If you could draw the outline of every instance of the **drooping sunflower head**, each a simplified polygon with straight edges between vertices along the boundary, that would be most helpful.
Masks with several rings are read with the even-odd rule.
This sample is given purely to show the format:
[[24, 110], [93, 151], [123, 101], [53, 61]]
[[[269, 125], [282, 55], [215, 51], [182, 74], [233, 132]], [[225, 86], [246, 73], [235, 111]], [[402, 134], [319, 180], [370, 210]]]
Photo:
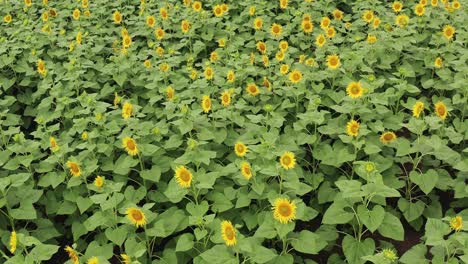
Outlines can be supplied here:
[[417, 101], [414, 105], [412, 111], [414, 117], [418, 118], [423, 111], [424, 109], [424, 103], [420, 101]]
[[175, 175], [176, 180], [180, 187], [184, 188], [188, 188], [191, 186], [192, 178], [192, 173], [184, 166], [180, 166], [176, 168]]
[[218, 38], [218, 46], [221, 47], [225, 47], [226, 43], [226, 40], [224, 38], [220, 38], [219, 40]]
[[151, 28], [153, 28], [155, 26], [156, 20], [154, 16], [147, 16], [146, 21], [147, 26]]
[[347, 134], [350, 136], [357, 137], [359, 133], [359, 131], [360, 123], [353, 119], [348, 122], [346, 128]]
[[118, 10], [114, 12], [112, 16], [113, 20], [115, 24], [120, 24], [122, 21], [122, 15]]
[[368, 23], [371, 23], [374, 18], [374, 12], [371, 10], [366, 10], [363, 14], [362, 18], [364, 18], [362, 19]]
[[81, 175], [81, 169], [78, 163], [68, 160], [66, 164], [69, 169], [72, 176], [77, 177]]
[[243, 143], [239, 141], [236, 144], [235, 142], [234, 150], [236, 155], [240, 157], [244, 157], [247, 153], [248, 151], [248, 147]]
[[50, 145], [50, 149], [54, 152], [58, 150], [59, 148], [59, 147], [56, 141], [55, 137], [52, 137], [52, 135], [49, 139]]
[[326, 41], [326, 39], [324, 35], [323, 34], [319, 34], [316, 38], [316, 41], [315, 42], [318, 47], [323, 47], [325, 45]]
[[272, 87], [272, 85], [270, 81], [269, 81], [267, 77], [264, 77], [263, 80], [263, 86], [269, 91], [271, 91]]
[[240, 165], [240, 167], [241, 173], [246, 180], [249, 180], [252, 176], [252, 171], [250, 163], [246, 161], [243, 161]]
[[459, 232], [463, 227], [463, 220], [461, 216], [456, 216], [452, 218], [451, 218], [450, 222], [450, 226], [454, 231]]
[[233, 70], [229, 70], [226, 77], [228, 83], [231, 83], [235, 81], [235, 72]]
[[134, 156], [138, 154], [139, 152], [137, 145], [135, 140], [129, 137], [124, 137], [122, 140], [123, 146], [129, 155]]
[[227, 90], [225, 90], [221, 95], [221, 102], [224, 107], [226, 107], [230, 105], [231, 101], [231, 93]]
[[451, 40], [453, 37], [455, 33], [455, 28], [453, 26], [449, 25], [445, 25], [443, 28], [443, 32], [442, 30], [443, 35], [447, 40]]
[[395, 1], [394, 3], [393, 1], [392, 7], [393, 11], [397, 13], [401, 11], [403, 7], [403, 3], [399, 1]]
[[276, 220], [283, 224], [287, 224], [289, 222], [294, 220], [296, 216], [296, 207], [295, 203], [290, 201], [289, 199], [283, 198], [277, 198], [274, 202], [273, 211], [273, 215]]
[[225, 221], [227, 220], [221, 222], [221, 230], [222, 238], [227, 246], [233, 246], [237, 243], [236, 236], [236, 231], [234, 227], [230, 221]]
[[131, 259], [130, 258], [127, 254], [121, 254], [120, 256], [122, 260], [122, 263], [125, 264], [130, 264]]
[[283, 153], [283, 154], [280, 158], [280, 165], [286, 170], [292, 169], [295, 167], [296, 163], [296, 161], [294, 153], [287, 151]]
[[161, 7], [159, 11], [160, 15], [163, 20], [167, 20], [168, 18], [168, 11], [165, 7]]
[[17, 246], [17, 235], [15, 230], [13, 230], [10, 235], [9, 246], [10, 244], [10, 249], [9, 249], [12, 254], [14, 254], [16, 250]]
[[446, 105], [441, 101], [440, 101], [435, 104], [435, 114], [443, 120], [447, 119], [446, 118], [448, 113]]
[[249, 9], [249, 15], [252, 16], [254, 15], [256, 11], [256, 7], [254, 6], [250, 6]]
[[282, 32], [282, 26], [276, 23], [273, 23], [272, 27], [271, 28], [271, 34], [275, 37], [280, 37], [280, 36]]
[[209, 96], [208, 95], [204, 95], [202, 99], [202, 108], [205, 113], [208, 113], [211, 109], [211, 100]]
[[255, 83], [249, 83], [246, 88], [247, 93], [252, 96], [255, 96], [259, 94], [260, 92], [259, 88], [258, 87]]
[[397, 137], [395, 133], [390, 131], [386, 131], [388, 132], [384, 132], [380, 137], [380, 141], [385, 144], [387, 144], [395, 140], [396, 140]]
[[78, 254], [77, 253], [72, 247], [68, 246], [67, 247], [66, 245], [65, 250], [68, 255], [71, 261], [72, 259], [73, 263], [74, 264], [78, 264], [79, 262]]
[[417, 16], [421, 16], [424, 15], [425, 11], [425, 9], [424, 5], [420, 4], [417, 4], [415, 7], [414, 12]]
[[166, 96], [167, 100], [172, 101], [174, 97], [175, 91], [173, 87], [172, 86], [168, 86], [166, 89]]
[[127, 217], [130, 221], [133, 224], [137, 227], [141, 227], [145, 225], [146, 225], [146, 218], [144, 213], [140, 209], [133, 207], [131, 207], [126, 209], [126, 213]]
[[103, 176], [97, 176], [94, 181], [94, 185], [98, 188], [100, 188], [104, 185], [105, 179]]
[[327, 65], [329, 69], [337, 69], [341, 65], [339, 56], [334, 54], [332, 55], [328, 55], [327, 58]]
[[47, 73], [47, 71], [45, 63], [42, 59], [38, 59], [37, 64], [37, 70], [40, 75], [45, 76]]
[[292, 71], [291, 72], [289, 75], [289, 80], [293, 83], [295, 84], [300, 82], [302, 79], [302, 75], [301, 71], [300, 71], [296, 69]]
[[122, 117], [125, 119], [127, 119], [131, 117], [133, 110], [133, 106], [130, 102], [126, 101], [128, 102], [125, 102], [122, 108]]
[[434, 66], [437, 68], [441, 68], [443, 65], [443, 61], [441, 57], [437, 57], [434, 62]]

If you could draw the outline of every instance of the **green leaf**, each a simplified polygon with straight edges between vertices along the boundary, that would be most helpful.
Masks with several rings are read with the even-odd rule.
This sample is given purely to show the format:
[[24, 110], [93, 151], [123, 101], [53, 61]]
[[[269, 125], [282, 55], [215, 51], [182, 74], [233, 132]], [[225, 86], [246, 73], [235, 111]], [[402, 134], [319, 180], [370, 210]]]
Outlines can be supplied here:
[[333, 225], [338, 224], [343, 224], [347, 223], [353, 219], [355, 214], [348, 212], [347, 213], [344, 209], [344, 204], [335, 202], [331, 204], [331, 205], [327, 210], [324, 215], [322, 221], [323, 224], [329, 224]]
[[398, 208], [402, 211], [405, 218], [408, 222], [414, 221], [415, 220], [421, 216], [425, 208], [425, 204], [422, 201], [418, 200], [418, 201], [414, 203], [410, 202], [403, 198], [400, 198], [398, 202]]
[[59, 247], [59, 246], [54, 245], [42, 244], [38, 244], [31, 250], [27, 256], [27, 260], [28, 259], [32, 261], [44, 261], [48, 260], [58, 251]]
[[114, 229], [110, 227], [106, 229], [105, 234], [108, 239], [112, 242], [120, 247], [123, 243], [127, 237], [127, 234], [129, 231], [127, 227], [128, 226], [123, 225]]
[[400, 261], [401, 263], [406, 264], [420, 263], [422, 264], [429, 263], [429, 262], [426, 258], [427, 251], [427, 247], [425, 245], [419, 244], [414, 246], [406, 252], [401, 256]]
[[425, 227], [426, 245], [430, 246], [445, 245], [445, 241], [444, 236], [450, 233], [452, 231], [451, 230], [448, 224], [439, 219], [429, 218], [426, 223]]
[[190, 233], [185, 233], [178, 238], [176, 246], [176, 252], [182, 252], [187, 251], [193, 248], [194, 244], [194, 240], [193, 242], [194, 236]]
[[403, 226], [398, 218], [390, 213], [386, 212], [385, 215], [384, 219], [382, 223], [378, 229], [378, 231], [381, 235], [385, 237], [395, 239], [393, 240], [403, 241], [404, 237], [404, 230]]
[[164, 194], [172, 203], [176, 203], [180, 202], [189, 191], [187, 188], [183, 188], [180, 186], [178, 184], [174, 178], [169, 182], [169, 183], [166, 190], [165, 189]]
[[352, 198], [365, 196], [361, 190], [361, 182], [354, 180], [340, 180], [335, 182], [335, 184], [340, 190], [342, 194], [343, 198]]
[[255, 252], [252, 258], [253, 263], [265, 263], [273, 259], [278, 255], [276, 254], [275, 254], [273, 250], [269, 249], [259, 245], [256, 245], [254, 248], [254, 252]]
[[379, 228], [383, 221], [385, 216], [385, 211], [383, 207], [379, 205], [374, 206], [372, 210], [368, 210], [364, 205], [359, 205], [357, 209], [357, 212], [360, 220], [372, 233]]
[[161, 171], [159, 167], [157, 166], [152, 166], [151, 170], [145, 170], [140, 172], [140, 175], [143, 179], [148, 180], [154, 182], [159, 182], [161, 174]]
[[420, 188], [426, 195], [430, 193], [431, 191], [436, 185], [439, 179], [438, 173], [435, 170], [431, 169], [426, 172], [427, 173], [421, 174], [416, 171], [411, 171], [410, 174], [410, 179], [413, 183], [417, 184]]
[[36, 211], [33, 205], [34, 204], [28, 203], [24, 204], [21, 204], [21, 206], [19, 208], [11, 210], [11, 216], [13, 219], [20, 220], [27, 220], [36, 219], [37, 217]]
[[373, 254], [375, 249], [375, 245], [374, 241], [370, 238], [368, 238], [363, 241], [359, 241], [352, 237], [348, 235], [346, 235], [342, 243], [343, 251], [347, 261], [351, 264], [358, 264], [365, 263], [365, 260], [362, 259], [362, 257]]
[[115, 163], [113, 170], [116, 174], [124, 175], [128, 175], [128, 174], [130, 171], [130, 169], [139, 163], [138, 159], [136, 159], [131, 156], [124, 154], [119, 157], [119, 158]]
[[215, 245], [215, 246], [199, 255], [201, 258], [209, 263], [215, 263], [232, 264], [236, 264], [238, 263], [237, 259], [231, 252], [226, 249], [226, 246], [219, 245]]
[[304, 230], [299, 233], [299, 237], [298, 238], [293, 240], [291, 244], [292, 244], [293, 248], [300, 252], [310, 254], [317, 254], [328, 244], [323, 240], [322, 240], [320, 236], [314, 233], [307, 230]]
[[81, 214], [83, 214], [93, 203], [93, 202], [90, 198], [86, 197], [82, 197], [80, 196], [76, 198], [76, 203]]

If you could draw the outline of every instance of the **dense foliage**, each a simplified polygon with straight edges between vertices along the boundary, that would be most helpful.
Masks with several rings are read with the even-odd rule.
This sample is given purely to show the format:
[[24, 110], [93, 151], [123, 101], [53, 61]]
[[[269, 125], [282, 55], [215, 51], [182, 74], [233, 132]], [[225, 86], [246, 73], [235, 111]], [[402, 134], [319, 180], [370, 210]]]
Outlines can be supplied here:
[[468, 158], [467, 81], [468, 69], [466, 1], [431, 0], [391, 2], [385, 1], [252, 0], [238, 1], [149, 0], [1, 1], [0, 6], [0, 177], [0, 255], [2, 263], [282, 263], [468, 263]]

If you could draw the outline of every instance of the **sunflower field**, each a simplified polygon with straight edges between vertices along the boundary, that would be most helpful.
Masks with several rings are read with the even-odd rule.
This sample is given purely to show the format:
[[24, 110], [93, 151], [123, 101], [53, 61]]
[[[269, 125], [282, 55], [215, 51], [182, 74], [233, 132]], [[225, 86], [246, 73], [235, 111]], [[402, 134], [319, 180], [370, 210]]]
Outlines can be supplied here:
[[271, 263], [383, 264], [468, 263], [468, 19], [466, 0], [358, 0], [250, 0], [238, 1], [208, 0], [0, 0], [0, 263], [11, 264], [61, 263], [72, 264], [131, 263], [135, 264], [192, 263], [198, 264]]

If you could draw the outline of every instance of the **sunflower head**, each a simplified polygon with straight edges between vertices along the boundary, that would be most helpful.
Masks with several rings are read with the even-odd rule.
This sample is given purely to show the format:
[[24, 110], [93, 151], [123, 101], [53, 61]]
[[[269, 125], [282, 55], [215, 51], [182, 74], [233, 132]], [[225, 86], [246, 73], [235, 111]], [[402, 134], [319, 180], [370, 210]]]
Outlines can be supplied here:
[[335, 55], [328, 55], [327, 58], [327, 65], [329, 69], [337, 69], [341, 65], [339, 56], [334, 54]]
[[252, 176], [252, 171], [250, 163], [246, 161], [244, 161], [240, 164], [240, 168], [242, 176], [247, 180], [249, 180]]
[[230, 105], [231, 101], [231, 93], [227, 90], [225, 90], [221, 95], [221, 102], [224, 107], [226, 107]]
[[402, 2], [398, 1], [394, 1], [396, 2], [393, 2], [392, 7], [393, 11], [397, 13], [401, 11], [403, 7], [403, 6]]
[[321, 28], [325, 30], [327, 28], [330, 26], [331, 21], [329, 17], [322, 17], [320, 25]]
[[128, 102], [125, 102], [122, 108], [122, 117], [125, 119], [127, 119], [131, 117], [133, 110], [133, 106], [130, 102], [126, 101]]
[[172, 101], [174, 97], [175, 91], [173, 87], [172, 86], [168, 86], [166, 89], [166, 97], [168, 101]]
[[296, 161], [294, 153], [287, 151], [283, 153], [283, 154], [280, 158], [280, 165], [286, 170], [292, 169], [295, 167], [296, 163]]
[[414, 13], [418, 16], [423, 16], [425, 12], [425, 8], [424, 5], [420, 4], [418, 4], [415, 6]]
[[456, 216], [452, 218], [451, 217], [450, 223], [450, 227], [457, 232], [459, 232], [463, 227], [463, 220], [461, 216]]
[[316, 38], [316, 41], [315, 42], [318, 47], [323, 47], [325, 45], [326, 41], [326, 39], [324, 35], [323, 34], [319, 34]]
[[79, 260], [77, 252], [71, 247], [66, 245], [65, 250], [68, 255], [71, 261], [72, 259], [73, 263], [74, 264], [79, 264]]
[[156, 22], [156, 20], [154, 16], [147, 16], [146, 21], [147, 26], [151, 28], [153, 28]]
[[12, 16], [10, 14], [6, 14], [8, 15], [5, 15], [3, 19], [5, 23], [10, 23], [12, 20]]
[[271, 34], [275, 37], [280, 37], [280, 36], [282, 32], [282, 26], [276, 23], [272, 23], [274, 24], [271, 27]]
[[283, 224], [287, 224], [289, 222], [294, 220], [296, 216], [296, 205], [288, 199], [284, 198], [277, 198], [274, 202], [273, 211], [273, 215], [276, 220]]
[[261, 53], [264, 54], [265, 54], [267, 50], [267, 46], [266, 46], [265, 42], [261, 41], [258, 41], [256, 45], [257, 50]]
[[301, 27], [302, 29], [305, 33], [309, 33], [313, 32], [314, 26], [311, 21], [305, 20], [304, 19], [301, 23]]
[[235, 74], [233, 70], [229, 70], [226, 77], [228, 83], [233, 83], [235, 80]]
[[279, 0], [280, 7], [281, 9], [285, 9], [289, 6], [288, 5], [289, 0]]
[[140, 209], [132, 207], [126, 209], [126, 213], [127, 217], [130, 221], [133, 224], [137, 227], [141, 227], [145, 225], [146, 225], [146, 218], [144, 213]]
[[395, 133], [390, 131], [388, 131], [384, 133], [380, 136], [380, 141], [385, 144], [387, 144], [395, 140], [396, 140], [397, 137]]
[[247, 153], [248, 152], [248, 148], [245, 144], [241, 142], [237, 142], [236, 144], [235, 142], [234, 150], [235, 154], [240, 157], [244, 157]]
[[122, 263], [125, 264], [130, 264], [131, 258], [126, 254], [121, 254], [120, 256], [122, 260]]
[[441, 101], [440, 101], [435, 104], [435, 114], [443, 120], [447, 119], [446, 118], [448, 113], [446, 105]]
[[208, 95], [204, 95], [202, 99], [202, 108], [205, 113], [208, 113], [211, 109], [211, 100], [209, 96]]
[[362, 96], [364, 92], [364, 90], [360, 82], [352, 82], [350, 83], [349, 83], [346, 89], [348, 96], [349, 96], [354, 99], [358, 98]]
[[223, 15], [224, 13], [221, 5], [215, 5], [213, 8], [213, 14], [217, 17], [219, 17]]
[[392, 262], [396, 261], [398, 258], [397, 254], [396, 253], [393, 249], [385, 248], [387, 249], [383, 249], [382, 254], [383, 257], [388, 260]]
[[255, 83], [249, 83], [246, 88], [247, 93], [252, 96], [255, 96], [259, 94], [260, 92], [259, 88], [258, 87]]
[[403, 14], [402, 15], [398, 15], [395, 20], [397, 25], [402, 28], [406, 27], [408, 25], [409, 21], [409, 17], [407, 15]]
[[188, 33], [188, 32], [190, 29], [190, 24], [188, 20], [183, 20], [181, 23], [181, 29], [183, 33]]
[[420, 101], [417, 101], [414, 105], [412, 110], [413, 116], [414, 117], [419, 118], [420, 114], [423, 112], [424, 108], [424, 103]]
[[437, 68], [442, 68], [443, 64], [443, 61], [441, 57], [437, 57], [434, 62], [434, 66]]
[[255, 30], [258, 30], [262, 28], [263, 26], [263, 19], [259, 17], [258, 17], [254, 19], [253, 25]]
[[129, 155], [134, 156], [138, 154], [139, 152], [137, 145], [135, 140], [129, 137], [124, 137], [122, 140], [123, 146]]
[[353, 119], [348, 122], [346, 128], [347, 134], [350, 136], [357, 137], [359, 132], [360, 123]]
[[94, 181], [94, 185], [98, 188], [100, 188], [104, 185], [105, 179], [103, 176], [97, 176]]
[[302, 79], [302, 75], [301, 71], [297, 70], [293, 70], [289, 75], [289, 80], [293, 83], [295, 84], [300, 82]]
[[88, 264], [99, 264], [99, 261], [97, 257], [92, 257], [85, 263]]
[[451, 40], [453, 37], [455, 33], [455, 28], [453, 26], [449, 25], [445, 25], [443, 28], [443, 32], [442, 30], [443, 35], [447, 40]]
[[81, 175], [81, 169], [78, 163], [68, 160], [66, 164], [69, 169], [72, 176], [77, 177]]
[[191, 186], [192, 178], [192, 173], [184, 166], [180, 166], [176, 168], [175, 175], [176, 180], [180, 187], [184, 188], [188, 188]]
[[16, 251], [17, 245], [17, 235], [15, 230], [13, 230], [10, 235], [9, 246], [10, 244], [10, 249], [9, 249], [12, 254]]
[[80, 12], [81, 13], [79, 9], [74, 9], [73, 13], [72, 14], [73, 19], [75, 20], [79, 20], [80, 16]]
[[339, 9], [335, 9], [332, 13], [333, 16], [335, 20], [342, 20], [343, 18], [344, 13], [340, 10]]
[[204, 75], [207, 80], [209, 80], [213, 79], [214, 75], [214, 72], [212, 68], [208, 66], [209, 67], [206, 67], [204, 71]]
[[362, 17], [365, 22], [370, 23], [371, 23], [374, 18], [374, 12], [371, 10], [366, 10], [363, 14], [363, 16]]
[[326, 30], [326, 34], [329, 39], [331, 39], [336, 35], [336, 31], [334, 27], [328, 27]]

